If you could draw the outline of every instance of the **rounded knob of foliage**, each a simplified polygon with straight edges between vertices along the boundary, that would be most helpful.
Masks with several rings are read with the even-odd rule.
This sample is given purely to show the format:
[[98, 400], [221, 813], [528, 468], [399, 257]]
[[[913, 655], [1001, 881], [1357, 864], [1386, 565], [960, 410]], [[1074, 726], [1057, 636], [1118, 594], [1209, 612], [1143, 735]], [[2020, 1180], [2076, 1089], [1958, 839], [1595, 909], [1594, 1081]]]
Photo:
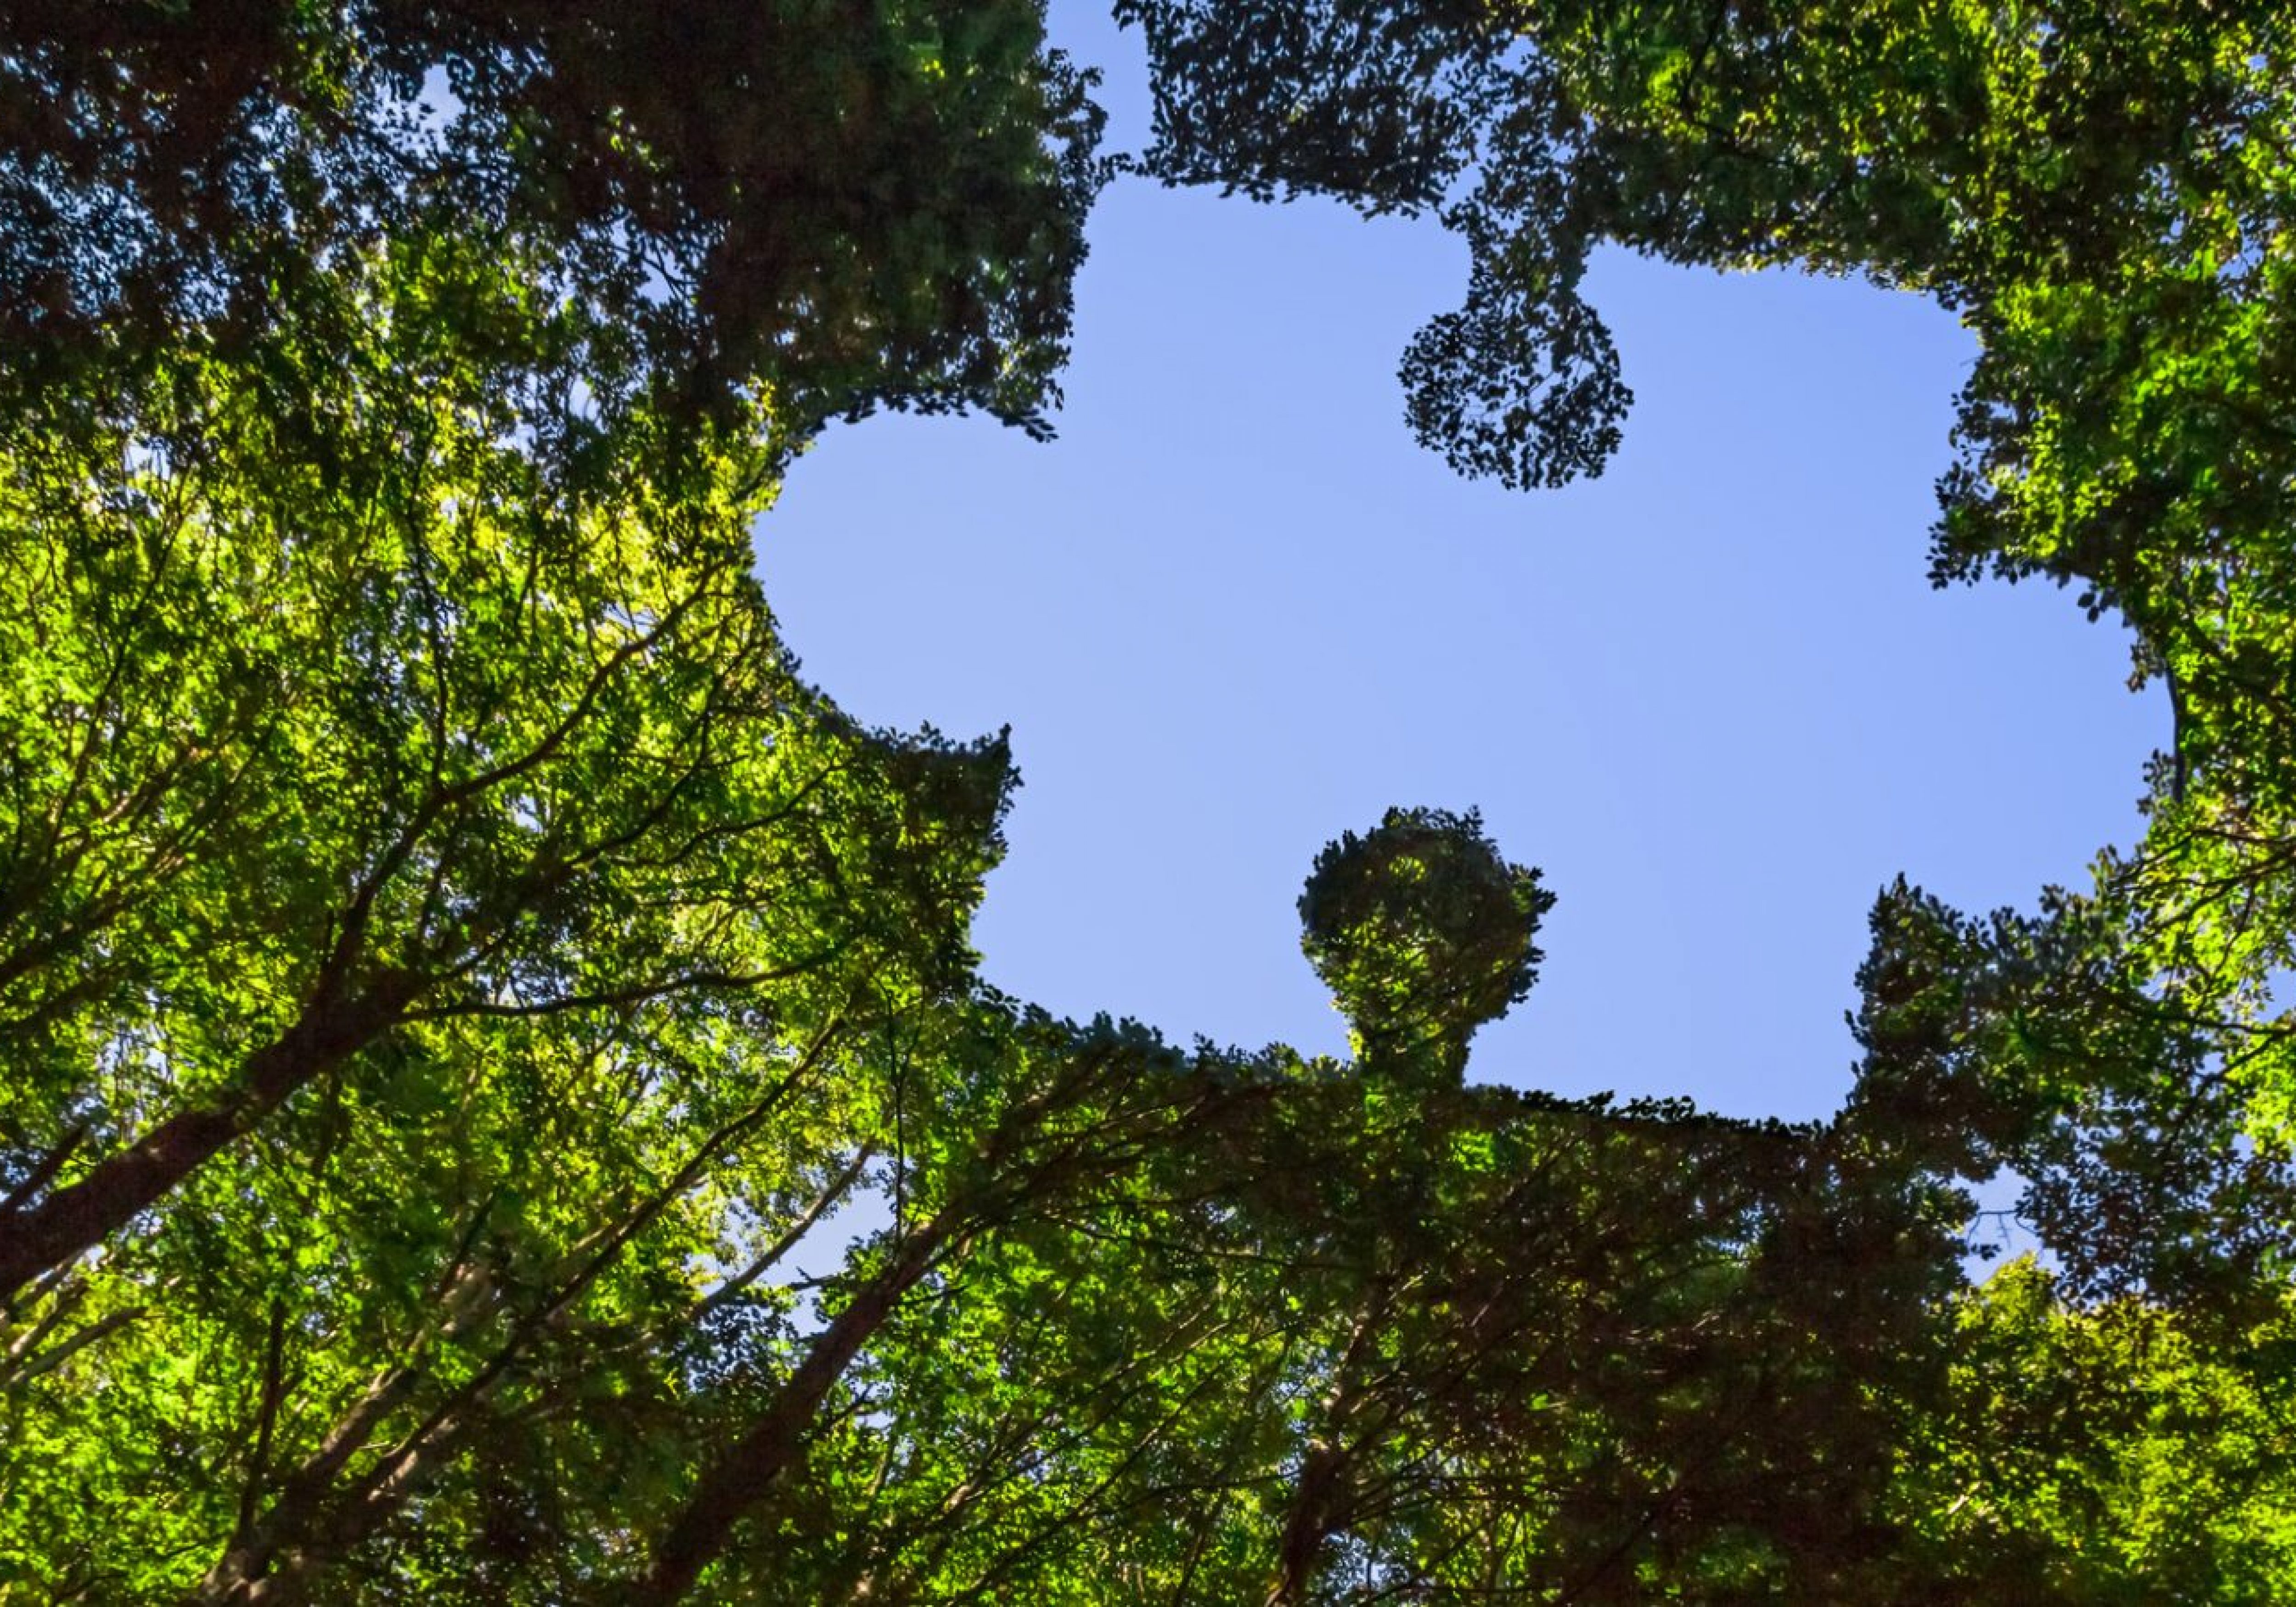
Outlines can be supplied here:
[[1357, 1062], [1366, 1073], [1429, 1083], [1463, 1078], [1468, 1040], [1479, 1025], [1504, 1015], [1532, 987], [1542, 955], [1533, 940], [1540, 917], [1553, 902], [1536, 869], [1508, 864], [1484, 833], [1480, 816], [1423, 808], [1390, 808], [1377, 828], [1362, 836], [1348, 832], [1320, 852], [1300, 901], [1303, 950], [1349, 1021]]

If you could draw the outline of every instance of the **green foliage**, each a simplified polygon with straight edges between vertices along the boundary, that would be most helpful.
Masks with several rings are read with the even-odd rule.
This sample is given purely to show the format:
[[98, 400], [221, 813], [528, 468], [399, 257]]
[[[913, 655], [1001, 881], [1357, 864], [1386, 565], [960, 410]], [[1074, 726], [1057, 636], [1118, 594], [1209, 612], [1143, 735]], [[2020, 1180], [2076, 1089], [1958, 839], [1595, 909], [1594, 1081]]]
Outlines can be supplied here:
[[1349, 831], [1320, 852], [1299, 903], [1305, 952], [1347, 1017], [1366, 1075], [1438, 1085], [1463, 1075], [1469, 1039], [1476, 1029], [1528, 996], [1542, 956], [1532, 938], [1554, 896], [1540, 887], [1537, 870], [1507, 865], [1482, 831], [1479, 816], [1390, 808], [1379, 827], [1361, 837]]
[[2058, 1259], [2063, 1285], [2086, 1300], [2140, 1291], [2174, 1308], [2233, 1313], [2278, 1303], [2296, 1207], [2296, 1169], [2284, 1145], [2251, 1137], [2243, 1072], [2256, 1049], [2250, 1033], [2211, 1014], [2210, 990], [2156, 977], [2116, 934], [2112, 912], [2090, 900], [2052, 892], [2039, 918], [2000, 911], [1984, 922], [1969, 920], [1900, 883], [1876, 903], [1874, 947], [1859, 976], [1865, 1003], [1854, 1023], [1866, 1053], [1848, 1114], [1885, 1143], [1927, 1164], [1979, 1178], [2009, 1168], [2024, 1180], [2019, 1212]]
[[2132, 1300], [2069, 1309], [2049, 1274], [2021, 1258], [1956, 1300], [1956, 1356], [1947, 1405], [1908, 1453], [1898, 1496], [1948, 1585], [1932, 1599], [2052, 1603], [2267, 1602], [2280, 1599], [2296, 1566], [2296, 1475], [2285, 1430], [2290, 1335], [2284, 1309], [2238, 1334], [2196, 1334], [2160, 1308]]
[[[522, 264], [525, 293], [562, 307], [594, 346], [578, 370], [595, 406], [610, 415], [650, 400], [722, 417], [762, 388], [801, 426], [879, 406], [983, 408], [1038, 430], [1064, 354], [1084, 212], [1099, 184], [1089, 80], [1043, 45], [1040, 4], [1006, 0], [952, 10], [908, 4], [527, 3], [447, 6], [408, 0], [255, 0], [230, 6], [29, 4], [9, 8], [0, 34], [0, 329], [19, 395], [92, 366], [135, 368], [189, 340], [246, 354], [326, 285], [343, 252], [484, 233]], [[483, 316], [452, 305], [437, 309], [460, 343], [513, 366], [527, 357]]]
[[431, 1518], [472, 1478], [564, 1507], [525, 1544], [594, 1526], [630, 1455], [658, 1457], [677, 1396], [661, 1349], [696, 1318], [700, 1267], [748, 1262], [854, 1154], [883, 1144], [869, 1045], [969, 974], [963, 922], [995, 852], [1006, 773], [1001, 750], [870, 736], [795, 680], [748, 571], [746, 517], [760, 496], [754, 447], [694, 460], [676, 501], [653, 476], [554, 481], [479, 383], [426, 360], [438, 337], [414, 309], [428, 266], [380, 256], [345, 287], [366, 305], [363, 345], [308, 364], [300, 414], [335, 421], [316, 463], [266, 403], [267, 380], [197, 356], [162, 367], [132, 421], [17, 430], [6, 464], [5, 912], [7, 1279], [16, 1292], [10, 1406], [22, 1423], [0, 1475], [11, 1572], [122, 1600], [322, 1570], [420, 1496]]
[[[981, 988], [965, 938], [1012, 779], [1004, 746], [863, 731], [797, 677], [749, 570], [748, 533], [791, 449], [830, 416], [881, 405], [974, 406], [1034, 424], [1061, 357], [1097, 118], [1027, 6], [298, 4], [14, 9], [0, 30], [0, 1601], [568, 1602], [2122, 1601], [2290, 1596], [2288, 1033], [2267, 985], [2290, 963], [2282, 339], [2287, 23], [2265, 7], [1695, 4], [1196, 7], [1127, 1], [1160, 68], [1157, 173], [1441, 214], [1472, 246], [1470, 297], [1406, 358], [1414, 422], [1464, 468], [1539, 484], [1600, 468], [1626, 399], [1607, 337], [1575, 289], [1592, 243], [1617, 238], [1696, 261], [1805, 260], [1946, 295], [1984, 335], [1939, 562], [2074, 577], [2134, 622], [2180, 707], [2144, 851], [2030, 915], [1971, 921], [1899, 883], [1875, 908], [1857, 1093], [1835, 1122], [1800, 1129], [1464, 1086], [1469, 1037], [1530, 989], [1549, 894], [1465, 816], [1403, 809], [1320, 855], [1300, 903], [1305, 947], [1355, 1029], [1353, 1063], [1173, 1049], [1131, 1025], [1059, 1023]], [[2061, 1265], [1961, 1283], [1962, 1178], [2008, 1167]]]

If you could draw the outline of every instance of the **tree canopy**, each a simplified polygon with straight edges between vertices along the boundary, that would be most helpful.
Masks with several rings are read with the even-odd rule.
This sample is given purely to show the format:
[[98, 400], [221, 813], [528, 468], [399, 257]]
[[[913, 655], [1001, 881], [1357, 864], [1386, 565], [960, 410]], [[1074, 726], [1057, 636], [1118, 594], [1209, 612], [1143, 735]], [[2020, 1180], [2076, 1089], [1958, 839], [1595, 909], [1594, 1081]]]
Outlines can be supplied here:
[[[1121, 0], [1152, 47], [1160, 177], [1437, 214], [1472, 247], [1468, 295], [1405, 356], [1409, 422], [1463, 469], [1532, 486], [1600, 471], [1625, 417], [1620, 359], [1578, 284], [1605, 240], [1691, 261], [1853, 271], [1947, 300], [1980, 333], [1936, 537], [1939, 577], [2048, 574], [2127, 619], [2177, 705], [2143, 846], [2027, 912], [1972, 919], [1900, 881], [1874, 905], [1853, 1095], [1831, 1121], [1796, 1127], [1472, 1085], [1470, 1037], [1531, 993], [1550, 892], [1466, 815], [1400, 808], [1316, 857], [1300, 902], [1303, 948], [1353, 1028], [1349, 1060], [1173, 1045], [1130, 1023], [1058, 1021], [980, 983], [966, 936], [1014, 779], [1004, 742], [867, 730], [798, 675], [750, 567], [749, 532], [800, 441], [871, 406], [970, 407], [1042, 429], [1100, 166], [1089, 78], [1046, 48], [1037, 6], [298, 4], [6, 9], [0, 25], [0, 1601], [1160, 1603], [2280, 1600], [2296, 1592], [2290, 1323], [2292, 935], [2285, 332], [2291, 23], [2267, 4], [1295, 4], [1236, 8]], [[1970, 1282], [1965, 1185], [2008, 1168], [2048, 1251]]]
[[[2290, 446], [2284, 422], [2296, 105], [2289, 13], [2277, 4], [2177, 7], [2077, 0], [2025, 4], [1521, 4], [1451, 10], [1327, 0], [1270, 8], [1232, 28], [1220, 7], [1147, 2], [1119, 8], [1144, 29], [1156, 76], [1158, 141], [1142, 165], [1172, 183], [1218, 182], [1251, 193], [1331, 193], [1368, 211], [1427, 210], [1465, 238], [1472, 261], [1465, 307], [1423, 330], [1402, 364], [1413, 428], [1462, 470], [1529, 485], [1601, 470], [1626, 403], [1619, 357], [1579, 291], [1589, 250], [1609, 242], [1686, 263], [1854, 273], [1940, 299], [1979, 337], [1933, 536], [1937, 580], [2048, 576], [2128, 623], [2138, 642], [2131, 681], [2164, 680], [2175, 711], [2175, 747], [2154, 762], [2141, 849], [2100, 858], [2091, 888], [2048, 895], [2041, 918], [1968, 922], [1905, 891], [1884, 903], [1962, 928], [1954, 991], [1994, 995], [1964, 1051], [2010, 1103], [2087, 1102], [2150, 1158], [2245, 1133], [2246, 1160], [2286, 1158], [2295, 1031], [2271, 990], [2290, 963], [2286, 715]], [[2282, 1242], [2288, 1216], [2249, 1195], [2218, 1224], [2249, 1243]], [[2095, 1213], [2063, 1216], [2036, 1199], [2059, 1254], [2083, 1255]], [[1993, 1158], [2046, 1174], [2052, 1159], [2011, 1145]], [[2019, 993], [1995, 979], [2039, 964], [2054, 973]], [[2162, 1205], [2182, 1185], [2144, 1184]]]
[[[909, 5], [510, 4], [251, 0], [218, 6], [20, 4], [0, 18], [0, 326], [12, 384], [39, 388], [81, 369], [135, 366], [186, 343], [250, 357], [283, 321], [309, 317], [346, 254], [440, 238], [517, 262], [520, 309], [441, 296], [424, 320], [534, 406], [578, 381], [594, 424], [644, 399], [714, 415], [761, 392], [805, 426], [879, 406], [980, 407], [1039, 430], [1064, 355], [1084, 216], [1100, 178], [1088, 78], [1044, 45], [1037, 8], [1008, 1], [949, 12]], [[549, 307], [548, 340], [522, 325]]]

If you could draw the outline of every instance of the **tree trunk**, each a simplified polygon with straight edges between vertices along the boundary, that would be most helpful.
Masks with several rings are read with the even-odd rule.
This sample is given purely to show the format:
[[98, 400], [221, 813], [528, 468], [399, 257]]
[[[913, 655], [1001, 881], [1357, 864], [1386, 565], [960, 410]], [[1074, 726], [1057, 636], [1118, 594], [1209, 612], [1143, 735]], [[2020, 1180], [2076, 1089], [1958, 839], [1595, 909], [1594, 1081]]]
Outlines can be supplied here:
[[1277, 1577], [1265, 1599], [1264, 1607], [1296, 1607], [1305, 1602], [1319, 1554], [1330, 1533], [1329, 1510], [1345, 1460], [1343, 1452], [1321, 1440], [1312, 1444], [1305, 1459], [1292, 1508], [1280, 1543]]
[[417, 979], [393, 974], [356, 1000], [316, 1004], [280, 1037], [248, 1058], [239, 1080], [214, 1103], [169, 1117], [124, 1151], [97, 1164], [86, 1177], [37, 1202], [0, 1216], [0, 1301], [6, 1301], [38, 1275], [95, 1248], [179, 1185], [187, 1177], [308, 1082], [390, 1030], [420, 988]]
[[922, 1279], [952, 1236], [952, 1213], [946, 1211], [904, 1240], [890, 1259], [820, 1333], [764, 1414], [705, 1477], [655, 1548], [652, 1570], [625, 1599], [642, 1607], [663, 1607], [682, 1598], [730, 1541], [735, 1525], [768, 1494], [802, 1449], [805, 1434], [832, 1388], [866, 1342], [891, 1315], [902, 1297]]

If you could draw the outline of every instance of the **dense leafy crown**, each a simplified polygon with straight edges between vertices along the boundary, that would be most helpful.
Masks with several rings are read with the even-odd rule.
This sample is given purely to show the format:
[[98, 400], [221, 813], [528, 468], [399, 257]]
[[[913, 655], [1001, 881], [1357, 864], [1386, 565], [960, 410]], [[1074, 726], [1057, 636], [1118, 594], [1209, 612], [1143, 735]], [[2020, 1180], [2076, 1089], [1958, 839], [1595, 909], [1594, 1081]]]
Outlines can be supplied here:
[[1528, 996], [1542, 956], [1532, 938], [1554, 896], [1540, 887], [1538, 871], [1507, 864], [1482, 831], [1480, 816], [1425, 808], [1390, 808], [1376, 829], [1361, 836], [1348, 832], [1319, 853], [1299, 904], [1305, 952], [1349, 1020], [1366, 1069], [1391, 1076], [1459, 1077], [1472, 1033]]
[[[978, 406], [1039, 429], [1065, 349], [1084, 213], [1099, 182], [1088, 80], [1043, 45], [1040, 8], [1026, 0], [955, 8], [806, 0], [436, 4], [424, 0], [234, 0], [220, 5], [34, 4], [0, 10], [0, 330], [15, 383], [44, 383], [88, 361], [135, 361], [189, 339], [251, 351], [346, 253], [424, 235], [472, 236], [519, 260], [526, 298], [557, 307], [582, 348], [573, 370], [602, 409], [652, 397], [710, 413], [760, 385], [806, 423], [877, 406]], [[471, 351], [521, 364], [535, 357], [483, 309], [447, 301], [431, 310]]]

